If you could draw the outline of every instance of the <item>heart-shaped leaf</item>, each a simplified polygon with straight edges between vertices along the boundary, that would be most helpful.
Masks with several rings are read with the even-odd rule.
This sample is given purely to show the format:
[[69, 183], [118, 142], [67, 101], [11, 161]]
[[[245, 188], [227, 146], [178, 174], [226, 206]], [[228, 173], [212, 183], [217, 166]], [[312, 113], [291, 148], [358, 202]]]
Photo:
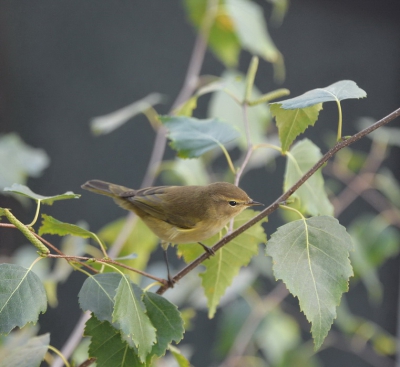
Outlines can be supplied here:
[[8, 334], [11, 330], [17, 326], [21, 328], [29, 322], [36, 323], [40, 312], [44, 313], [47, 308], [47, 299], [44, 287], [38, 276], [29, 269], [24, 268], [18, 265], [12, 264], [0, 264], [0, 333]]
[[210, 150], [221, 146], [239, 137], [239, 132], [228, 125], [216, 119], [208, 119], [202, 120], [180, 116], [163, 116], [159, 118], [169, 131], [168, 137], [171, 141], [171, 147], [177, 151], [180, 158], [191, 158], [198, 157]]
[[339, 304], [342, 294], [348, 290], [348, 280], [353, 274], [349, 258], [349, 252], [352, 248], [352, 240], [346, 230], [335, 218], [328, 216], [320, 216], [291, 222], [279, 228], [271, 237], [267, 245], [267, 254], [273, 258], [273, 269], [276, 279], [282, 279], [291, 293], [299, 299], [301, 309], [312, 324], [311, 330], [316, 350], [321, 346], [336, 316], [336, 308]]
[[366, 97], [367, 95], [365, 91], [357, 86], [356, 82], [349, 80], [343, 80], [332, 84], [324, 88], [316, 88], [296, 97], [277, 102], [284, 109], [292, 109], [303, 108], [330, 101], [340, 101], [346, 99], [357, 99]]

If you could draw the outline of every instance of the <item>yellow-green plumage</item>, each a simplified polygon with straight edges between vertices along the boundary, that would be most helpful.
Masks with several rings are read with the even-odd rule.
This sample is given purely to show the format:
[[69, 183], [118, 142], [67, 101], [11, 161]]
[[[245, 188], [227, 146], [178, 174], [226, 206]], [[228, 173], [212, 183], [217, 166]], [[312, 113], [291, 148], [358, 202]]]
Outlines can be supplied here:
[[208, 238], [219, 232], [230, 220], [246, 208], [253, 205], [261, 205], [254, 201], [242, 190], [236, 186], [229, 183], [219, 182], [204, 186], [165, 186], [153, 187], [136, 190], [98, 180], [92, 180], [85, 183], [81, 188], [112, 197], [118, 205], [137, 214], [152, 231], [164, 242], [178, 244], [199, 242]]

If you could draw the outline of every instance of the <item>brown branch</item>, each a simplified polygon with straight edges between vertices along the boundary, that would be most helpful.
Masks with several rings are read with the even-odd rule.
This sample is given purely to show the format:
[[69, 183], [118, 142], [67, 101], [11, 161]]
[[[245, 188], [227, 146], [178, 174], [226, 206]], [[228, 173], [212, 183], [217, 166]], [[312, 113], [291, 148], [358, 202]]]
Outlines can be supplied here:
[[95, 361], [96, 363], [97, 358], [90, 358], [88, 359], [78, 366], [79, 367], [88, 367], [94, 363]]
[[[124, 268], [144, 276], [154, 280], [161, 283], [162, 284], [167, 285], [168, 281], [164, 279], [160, 278], [157, 277], [143, 271], [134, 268], [124, 264], [111, 259], [98, 259], [89, 257], [69, 255], [60, 255], [48, 254], [47, 257], [52, 258], [60, 258], [64, 259], [68, 261], [91, 261], [99, 263], [110, 264]], [[84, 265], [83, 262], [82, 265]]]
[[[273, 212], [279, 207], [280, 203], [284, 202], [300, 187], [318, 170], [331, 158], [340, 150], [350, 145], [364, 137], [380, 127], [385, 125], [400, 116], [400, 108], [391, 113], [387, 116], [368, 127], [348, 138], [340, 141], [333, 146], [322, 158], [289, 189], [279, 197], [270, 205], [251, 220], [223, 238], [212, 247], [214, 252], [221, 248], [229, 242]], [[173, 277], [173, 282], [177, 282], [196, 267], [211, 256], [210, 254], [205, 252], [179, 272]], [[168, 285], [160, 287], [157, 291], [158, 294], [162, 294], [171, 287]]]

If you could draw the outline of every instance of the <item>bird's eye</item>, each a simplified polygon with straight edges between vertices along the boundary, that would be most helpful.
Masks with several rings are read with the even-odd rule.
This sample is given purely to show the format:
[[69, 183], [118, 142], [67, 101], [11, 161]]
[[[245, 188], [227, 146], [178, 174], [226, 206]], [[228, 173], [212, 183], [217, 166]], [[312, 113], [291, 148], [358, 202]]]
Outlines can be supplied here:
[[229, 201], [229, 205], [233, 207], [237, 205], [237, 202], [235, 201]]

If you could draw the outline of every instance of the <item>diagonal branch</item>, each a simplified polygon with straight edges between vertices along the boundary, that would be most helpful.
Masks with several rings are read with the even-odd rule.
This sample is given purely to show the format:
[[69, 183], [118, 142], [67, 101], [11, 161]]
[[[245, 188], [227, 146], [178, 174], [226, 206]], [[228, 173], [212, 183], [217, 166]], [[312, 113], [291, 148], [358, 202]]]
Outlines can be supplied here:
[[[400, 116], [400, 108], [399, 108], [377, 122], [346, 139], [342, 140], [338, 142], [306, 173], [290, 188], [265, 209], [252, 219], [223, 238], [212, 247], [214, 252], [221, 248], [233, 239], [261, 220], [269, 215], [277, 209], [281, 203], [285, 201], [331, 158], [340, 150], [354, 143], [382, 126], [387, 124], [396, 118]], [[177, 282], [196, 267], [211, 256], [209, 253], [204, 253], [179, 272], [173, 277], [173, 282]], [[158, 294], [162, 294], [171, 287], [168, 285], [160, 287], [157, 291]]]

